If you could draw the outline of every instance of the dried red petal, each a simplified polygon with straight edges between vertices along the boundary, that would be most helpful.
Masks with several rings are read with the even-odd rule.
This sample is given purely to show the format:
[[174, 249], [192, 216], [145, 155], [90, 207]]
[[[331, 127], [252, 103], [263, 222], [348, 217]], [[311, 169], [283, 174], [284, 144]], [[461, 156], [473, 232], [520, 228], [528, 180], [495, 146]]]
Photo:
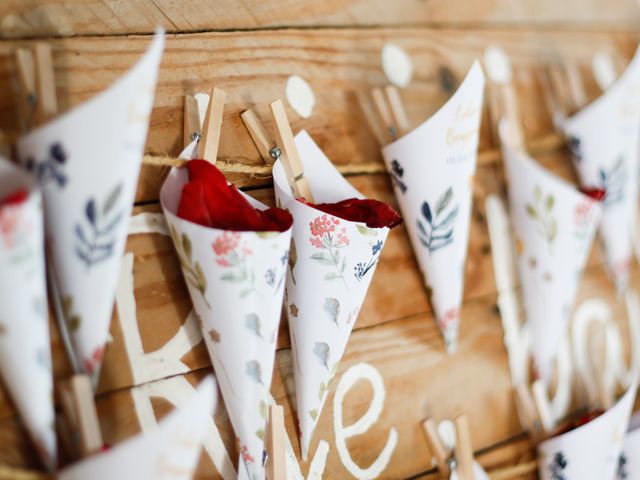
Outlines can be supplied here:
[[578, 417], [574, 418], [558, 428], [554, 433], [553, 436], [556, 436], [567, 433], [584, 425], [590, 422], [598, 417], [605, 412], [602, 410], [593, 410], [582, 414]]
[[292, 224], [293, 220], [289, 212], [281, 209], [272, 208], [262, 211], [253, 207], [238, 190], [234, 185], [230, 185], [222, 173], [213, 165], [209, 162], [204, 160], [192, 160], [187, 163], [190, 180], [184, 185], [177, 214], [181, 218], [208, 227], [237, 231], [286, 231]]
[[0, 207], [10, 205], [15, 205], [23, 203], [28, 197], [29, 192], [26, 189], [22, 188], [0, 199]]
[[385, 203], [377, 200], [352, 198], [333, 203], [314, 204], [307, 202], [303, 199], [298, 200], [321, 211], [349, 221], [365, 223], [368, 227], [375, 228], [387, 227], [392, 228], [398, 225], [402, 222], [402, 218], [392, 207]]
[[598, 188], [580, 188], [580, 191], [594, 200], [599, 201], [603, 201], [606, 195], [606, 191], [604, 189]]

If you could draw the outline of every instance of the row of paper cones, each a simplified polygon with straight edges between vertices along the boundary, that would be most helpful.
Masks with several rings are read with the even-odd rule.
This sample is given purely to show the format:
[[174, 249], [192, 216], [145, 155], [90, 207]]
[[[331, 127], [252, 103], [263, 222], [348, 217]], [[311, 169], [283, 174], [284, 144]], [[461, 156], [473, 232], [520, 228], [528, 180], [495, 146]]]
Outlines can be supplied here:
[[[271, 141], [255, 115], [246, 112], [243, 117], [262, 156], [269, 162], [275, 158], [273, 172], [277, 203], [290, 211], [295, 220], [291, 230], [271, 235], [210, 229], [183, 220], [174, 215], [187, 172], [173, 168], [161, 190], [161, 202], [236, 434], [241, 440], [241, 475], [260, 476], [267, 401], [273, 367], [275, 340], [283, 293], [291, 334], [302, 450], [305, 456], [332, 379], [374, 272], [388, 232], [321, 213], [296, 198], [326, 202], [362, 196], [342, 178], [306, 132], [292, 135], [281, 101], [271, 105], [279, 141]], [[3, 286], [21, 285], [3, 310], [2, 365], [18, 364], [22, 370], [3, 368], [3, 375], [48, 465], [54, 463], [53, 410], [45, 394], [33, 395], [33, 389], [52, 390], [48, 334], [43, 317], [45, 302], [40, 202], [42, 191], [54, 298], [74, 369], [97, 377], [109, 324], [119, 263], [125, 245], [127, 217], [131, 209], [162, 47], [160, 35], [138, 65], [106, 92], [17, 142], [18, 157], [40, 182], [38, 190], [24, 174], [6, 166], [5, 190], [21, 185], [30, 193], [26, 201], [3, 209], [3, 216], [18, 218], [3, 238]], [[432, 293], [431, 300], [448, 349], [454, 352], [458, 334], [484, 78], [476, 61], [457, 93], [432, 117], [410, 133], [397, 91], [387, 88], [388, 112], [381, 91], [374, 92], [374, 101], [391, 137], [397, 139], [382, 150], [418, 261]], [[513, 121], [504, 123], [501, 128], [510, 186], [510, 199], [527, 316], [533, 332], [534, 364], [546, 380], [577, 289], [577, 282], [599, 219], [600, 204], [544, 171], [522, 153], [522, 136]], [[631, 226], [637, 191], [637, 109], [621, 109], [620, 103], [629, 104], [638, 63], [635, 59], [623, 77], [598, 101], [566, 122], [585, 186], [605, 189], [604, 209], [610, 208], [602, 228], [608, 263], [620, 290], [625, 288], [629, 257], [619, 252], [631, 239], [619, 229]], [[215, 163], [225, 94], [214, 89], [203, 122], [203, 134], [185, 148], [184, 157], [200, 156]], [[507, 120], [514, 118], [515, 98], [508, 81], [501, 83]], [[259, 275], [237, 276], [232, 268], [250, 269]], [[29, 72], [30, 61], [21, 54], [21, 72]], [[321, 248], [330, 249], [331, 258], [322, 256]], [[333, 231], [340, 234], [335, 240], [324, 236]], [[26, 92], [36, 82], [23, 81]]]

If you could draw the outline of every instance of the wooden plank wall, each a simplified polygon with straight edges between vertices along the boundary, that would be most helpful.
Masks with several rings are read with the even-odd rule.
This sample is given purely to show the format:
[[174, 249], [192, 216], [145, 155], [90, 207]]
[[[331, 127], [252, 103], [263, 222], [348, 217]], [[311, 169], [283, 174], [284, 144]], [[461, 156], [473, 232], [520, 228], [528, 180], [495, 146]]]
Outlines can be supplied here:
[[[386, 83], [380, 63], [380, 50], [386, 41], [404, 47], [414, 62], [414, 79], [402, 94], [414, 126], [436, 110], [454, 90], [473, 61], [491, 44], [503, 45], [514, 62], [527, 139], [533, 142], [553, 132], [550, 113], [546, 110], [541, 76], [549, 63], [577, 62], [591, 99], [599, 94], [588, 68], [595, 49], [608, 49], [624, 64], [635, 50], [640, 11], [633, 0], [550, 1], [465, 0], [329, 1], [192, 0], [187, 2], [159, 1], [37, 0], [6, 0], [0, 6], [0, 128], [10, 139], [19, 135], [16, 119], [17, 76], [11, 55], [16, 47], [44, 37], [53, 45], [58, 97], [64, 110], [99, 92], [131, 66], [144, 50], [156, 25], [163, 25], [169, 31], [151, 122], [146, 152], [157, 155], [177, 155], [182, 144], [182, 96], [219, 85], [228, 93], [219, 159], [230, 167], [262, 164], [238, 114], [250, 105], [267, 121], [267, 103], [284, 94], [285, 81], [291, 73], [303, 76], [314, 90], [317, 102], [312, 118], [302, 119], [289, 110], [294, 130], [306, 128], [336, 165], [350, 170], [350, 181], [367, 195], [396, 204], [374, 139], [355, 101], [355, 94]], [[377, 458], [392, 427], [398, 431], [398, 444], [381, 478], [432, 478], [431, 457], [418, 425], [429, 414], [441, 419], [462, 412], [469, 413], [473, 443], [483, 464], [491, 468], [509, 465], [531, 458], [530, 447], [517, 422], [499, 316], [484, 206], [486, 194], [505, 191], [501, 163], [485, 111], [481, 142], [481, 164], [477, 174], [459, 353], [447, 357], [403, 227], [393, 231], [334, 382], [310, 449], [312, 455], [321, 439], [331, 444], [324, 478], [350, 478], [334, 446], [333, 393], [344, 371], [364, 361], [382, 373], [387, 393], [383, 413], [371, 430], [346, 442], [354, 461], [364, 468]], [[131, 253], [136, 317], [144, 352], [153, 352], [172, 339], [192, 309], [168, 236], [148, 233], [129, 236], [127, 251]], [[132, 394], [135, 389], [183, 377], [192, 384], [211, 369], [202, 341], [180, 358], [187, 372], [159, 371], [141, 380], [132, 368], [125, 348], [123, 320], [115, 313], [97, 400], [101, 423], [107, 442], [116, 443], [139, 431]], [[9, 399], [0, 391], [0, 465], [37, 469], [36, 460]], [[285, 408], [287, 430], [295, 451], [299, 454], [289, 342], [285, 324], [281, 330], [272, 394]], [[594, 249], [585, 273], [579, 301], [597, 295], [610, 301], [621, 322], [626, 316], [604, 272], [598, 249]], [[139, 184], [135, 214], [158, 214], [157, 195], [167, 168], [145, 165]], [[344, 425], [352, 423], [365, 412], [373, 392], [365, 381], [353, 387], [343, 406]], [[229, 178], [268, 203], [274, 202], [269, 175], [229, 174]], [[554, 142], [537, 159], [566, 178], [574, 179], [566, 152]], [[235, 441], [223, 407], [215, 419], [232, 461], [236, 459]], [[58, 337], [53, 337], [55, 376], [62, 379], [70, 372]], [[216, 469], [208, 458], [202, 458], [198, 478], [217, 478]], [[159, 416], [169, 410], [168, 402], [153, 401]], [[640, 285], [640, 269], [633, 268], [634, 286]]]

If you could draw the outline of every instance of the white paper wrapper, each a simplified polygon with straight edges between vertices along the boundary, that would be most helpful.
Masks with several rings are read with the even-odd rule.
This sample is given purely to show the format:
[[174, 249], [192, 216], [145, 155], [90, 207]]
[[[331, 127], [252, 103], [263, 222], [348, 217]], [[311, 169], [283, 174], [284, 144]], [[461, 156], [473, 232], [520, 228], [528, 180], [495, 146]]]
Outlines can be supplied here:
[[[161, 190], [161, 202], [196, 312], [201, 320], [204, 337], [213, 363], [232, 424], [241, 444], [240, 473], [248, 478], [265, 478], [262, 463], [263, 443], [279, 323], [281, 315], [287, 262], [292, 229], [282, 232], [237, 232], [205, 227], [176, 217], [183, 186], [188, 180], [188, 170], [173, 168]], [[265, 205], [245, 196], [256, 208], [265, 209]]]
[[162, 419], [157, 428], [149, 432], [144, 432], [116, 446], [107, 452], [90, 457], [61, 471], [58, 480], [157, 480], [161, 479], [184, 480], [192, 479], [200, 457], [201, 445], [207, 430], [207, 418], [214, 413], [216, 400], [216, 386], [212, 375], [203, 380], [187, 403]]
[[[306, 458], [309, 442], [322, 409], [331, 380], [342, 355], [373, 275], [384, 243], [389, 232], [388, 228], [369, 228], [361, 223], [344, 220], [322, 212], [300, 202], [293, 197], [281, 163], [277, 160], [273, 169], [275, 193], [279, 205], [289, 210], [294, 217], [293, 238], [286, 283], [285, 306], [289, 324], [293, 353], [298, 417], [301, 436], [302, 455]], [[351, 198], [364, 198], [339, 173], [306, 132], [302, 131], [294, 138], [316, 203], [329, 203]]]
[[521, 281], [526, 317], [532, 336], [531, 348], [535, 366], [541, 378], [549, 380], [559, 341], [566, 329], [573, 306], [579, 281], [591, 247], [597, 224], [601, 216], [600, 203], [581, 193], [578, 189], [547, 171], [525, 154], [511, 149], [505, 143], [507, 124], [502, 121], [500, 128], [509, 187], [510, 214]]
[[44, 257], [43, 217], [40, 191], [36, 189], [28, 175], [3, 159], [0, 159], [0, 200], [20, 189], [28, 191], [30, 196], [20, 204], [0, 206], [0, 374], [45, 465], [51, 470], [56, 466], [56, 441], [54, 427], [53, 388]]
[[[474, 480], [490, 480], [487, 474], [484, 470], [478, 463], [474, 461], [473, 468]], [[457, 472], [454, 467], [451, 473], [450, 480], [458, 480], [458, 476]]]
[[484, 86], [484, 77], [480, 64], [476, 60], [459, 89], [441, 109], [413, 131], [383, 148], [382, 153], [398, 199], [416, 258], [424, 277], [425, 285], [431, 289], [431, 302], [448, 351], [453, 352], [456, 348], [464, 283], [464, 271], [468, 246], [473, 180], [475, 171]]
[[574, 161], [582, 184], [587, 187], [604, 188], [607, 192], [604, 202], [604, 211], [600, 232], [603, 243], [605, 260], [610, 275], [619, 291], [624, 291], [628, 285], [630, 264], [633, 252], [633, 237], [636, 217], [638, 190], [638, 152], [640, 128], [640, 53], [637, 52], [624, 74], [600, 97], [565, 122], [564, 128], [574, 155]]
[[627, 433], [624, 440], [623, 449], [622, 453], [618, 459], [617, 474], [616, 480], [640, 480], [640, 427]]
[[545, 441], [538, 446], [539, 475], [542, 480], [584, 480], [588, 479], [609, 480], [615, 480], [619, 458], [622, 450], [624, 438], [636, 393], [636, 386], [635, 382], [614, 406], [598, 417], [586, 424], [571, 431]]
[[21, 162], [37, 176], [43, 191], [47, 240], [75, 356], [72, 360], [77, 368], [97, 378], [110, 323], [118, 274], [126, 239], [128, 219], [131, 211], [146, 138], [157, 74], [164, 43], [164, 33], [158, 33], [144, 57], [126, 74], [104, 92], [21, 139], [16, 146]]

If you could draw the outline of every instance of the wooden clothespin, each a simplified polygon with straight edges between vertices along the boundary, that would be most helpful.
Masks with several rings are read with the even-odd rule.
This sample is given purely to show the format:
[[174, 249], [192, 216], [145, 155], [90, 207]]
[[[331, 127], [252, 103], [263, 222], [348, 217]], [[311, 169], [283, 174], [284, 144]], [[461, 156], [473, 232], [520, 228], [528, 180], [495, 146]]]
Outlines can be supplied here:
[[287, 476], [286, 471], [285, 440], [285, 432], [283, 407], [279, 405], [270, 405], [268, 419], [265, 446], [267, 454], [266, 465], [266, 476], [267, 480], [286, 480]]
[[386, 96], [381, 88], [374, 88], [371, 92], [376, 112], [381, 120], [384, 127], [386, 139], [385, 144], [395, 140], [398, 138], [398, 128], [394, 120], [390, 109], [387, 103]]
[[281, 148], [283, 152], [281, 159], [287, 178], [295, 196], [304, 198], [307, 202], [314, 202], [313, 197], [308, 180], [305, 176], [302, 164], [286, 114], [282, 100], [278, 99], [270, 105], [272, 114], [278, 135], [278, 144]]
[[533, 398], [529, 389], [526, 384], [522, 383], [514, 387], [515, 399], [516, 405], [521, 424], [525, 431], [528, 431], [533, 443], [537, 443], [541, 433], [541, 423], [538, 416]]
[[532, 390], [533, 398], [537, 411], [540, 422], [541, 429], [544, 436], [545, 436], [551, 433], [555, 427], [555, 422], [553, 418], [550, 404], [547, 393], [546, 386], [542, 380], [536, 380], [532, 385]]
[[439, 474], [443, 478], [449, 478], [450, 472], [449, 460], [451, 452], [445, 448], [439, 436], [435, 422], [433, 418], [428, 418], [422, 422], [422, 427], [424, 432], [431, 452], [435, 461]]
[[379, 145], [383, 146], [387, 144], [386, 133], [377, 120], [377, 116], [366, 93], [362, 91], [357, 91], [355, 94], [357, 102], [370, 129], [378, 141]]
[[183, 133], [183, 148], [186, 148], [192, 141], [201, 139], [202, 135], [202, 119], [200, 117], [200, 113], [197, 100], [193, 95], [184, 95], [184, 110]]
[[75, 374], [60, 387], [60, 398], [67, 424], [67, 428], [71, 434], [73, 453], [80, 457], [85, 457], [101, 450], [103, 442], [93, 395], [93, 389], [90, 377], [85, 374]]
[[37, 43], [33, 49], [20, 48], [15, 52], [19, 80], [22, 92], [22, 109], [27, 117], [25, 129], [30, 129], [33, 123], [40, 124], [44, 123], [57, 114], [57, 102], [52, 55], [52, 51], [50, 45], [43, 43]]
[[602, 91], [607, 90], [615, 81], [619, 74], [616, 62], [612, 54], [606, 51], [600, 51], [593, 55], [592, 60], [592, 71], [597, 84]]
[[473, 462], [474, 464], [474, 458], [469, 426], [466, 414], [462, 414], [455, 418], [456, 430], [456, 438], [455, 455], [457, 463], [456, 471], [457, 471], [459, 480], [475, 480]]
[[264, 162], [269, 165], [273, 165], [281, 156], [281, 150], [271, 138], [268, 134], [263, 124], [252, 109], [246, 109], [241, 115], [243, 122]]
[[492, 108], [495, 112], [494, 119], [495, 124], [503, 118], [507, 121], [509, 129], [509, 137], [507, 140], [512, 148], [517, 149], [524, 149], [524, 136], [521, 127], [521, 120], [516, 91], [512, 81], [513, 79], [513, 69], [510, 61], [505, 52], [499, 47], [491, 47], [486, 50], [484, 61], [488, 75], [493, 85], [491, 93]]
[[572, 111], [576, 111], [578, 110], [587, 104], [588, 100], [583, 80], [581, 76], [580, 71], [577, 65], [574, 61], [566, 61], [564, 64], [564, 68], [567, 80], [568, 89], [573, 105]]
[[398, 137], [402, 136], [408, 132], [410, 128], [406, 112], [398, 89], [392, 85], [385, 86], [385, 93], [396, 128]]
[[212, 90], [205, 116], [202, 131], [202, 136], [198, 144], [198, 158], [204, 159], [214, 164], [216, 163], [221, 131], [223, 114], [226, 95], [224, 91], [215, 86]]

